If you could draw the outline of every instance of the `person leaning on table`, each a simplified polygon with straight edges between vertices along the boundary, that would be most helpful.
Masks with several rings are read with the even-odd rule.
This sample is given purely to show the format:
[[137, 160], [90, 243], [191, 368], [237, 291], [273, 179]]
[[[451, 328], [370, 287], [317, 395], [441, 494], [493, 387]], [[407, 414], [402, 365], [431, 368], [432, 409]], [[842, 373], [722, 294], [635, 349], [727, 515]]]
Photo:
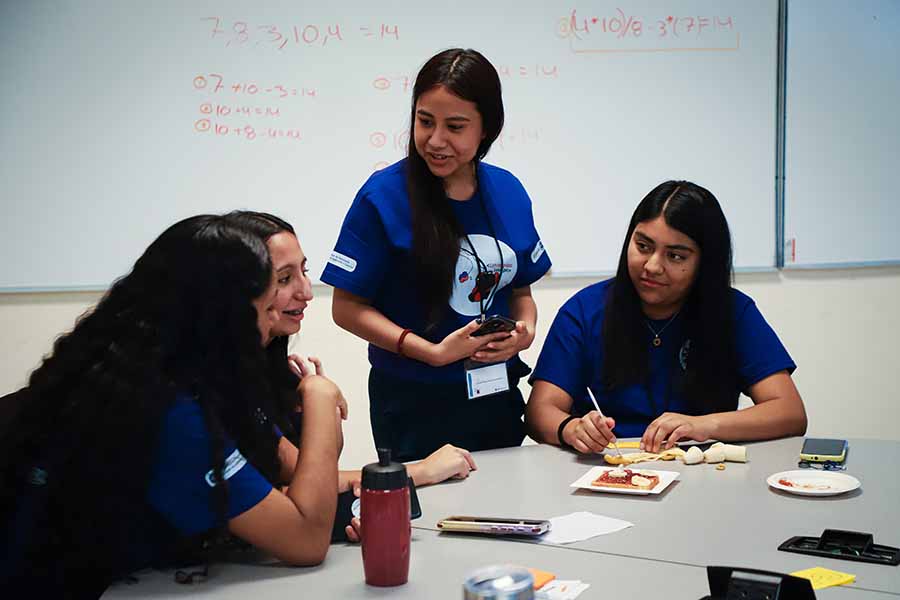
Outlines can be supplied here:
[[[803, 403], [790, 375], [797, 367], [750, 297], [732, 287], [732, 250], [728, 223], [713, 193], [689, 181], [667, 181], [654, 188], [639, 204], [630, 222], [615, 277], [583, 288], [563, 305], [552, 324], [531, 380], [533, 387], [526, 410], [526, 424], [531, 436], [540, 442], [572, 447], [580, 453], [599, 452], [618, 437], [641, 437], [641, 448], [654, 453], [681, 440], [755, 440], [805, 434], [807, 421]], [[741, 391], [753, 399], [754, 407], [736, 411]], [[605, 419], [593, 407], [586, 388], [591, 387]]]
[[[182, 220], [164, 231], [139, 258], [130, 273], [116, 281], [95, 308], [78, 319], [73, 330], [57, 339], [52, 352], [31, 375], [8, 426], [0, 437], [0, 536], [4, 558], [0, 563], [0, 588], [10, 597], [97, 598], [113, 580], [150, 566], [175, 566], [190, 548], [190, 558], [209, 558], [205, 548], [227, 532], [292, 565], [320, 564], [329, 548], [337, 498], [341, 392], [322, 375], [306, 375], [296, 388], [303, 401], [302, 454], [293, 464], [285, 464], [279, 456], [280, 435], [272, 423], [258, 417], [276, 413], [264, 352], [280, 304], [269, 252], [259, 237], [222, 216], [202, 215]], [[285, 493], [277, 486], [283, 479], [291, 482]]]

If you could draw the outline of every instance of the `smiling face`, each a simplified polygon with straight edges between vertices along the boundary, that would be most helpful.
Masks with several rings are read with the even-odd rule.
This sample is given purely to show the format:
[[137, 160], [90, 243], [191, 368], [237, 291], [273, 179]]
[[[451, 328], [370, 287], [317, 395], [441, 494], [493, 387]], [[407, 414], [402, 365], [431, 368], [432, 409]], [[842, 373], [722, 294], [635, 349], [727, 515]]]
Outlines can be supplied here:
[[661, 214], [655, 219], [639, 222], [632, 233], [627, 252], [627, 259], [629, 275], [641, 301], [643, 313], [651, 319], [665, 319], [676, 313], [684, 304], [698, 273], [701, 257], [699, 248], [693, 239], [668, 225]]
[[444, 86], [438, 85], [420, 95], [416, 103], [414, 130], [414, 140], [416, 151], [425, 161], [432, 174], [443, 179], [448, 192], [458, 185], [474, 185], [474, 171], [472, 167], [472, 161], [484, 136], [482, 124], [482, 117], [475, 103], [463, 99], [447, 90]]
[[275, 276], [275, 285], [278, 290], [278, 297], [274, 305], [278, 317], [272, 328], [272, 337], [290, 335], [299, 332], [306, 307], [313, 298], [311, 284], [308, 276], [307, 261], [296, 237], [288, 232], [281, 232], [270, 237], [267, 242]]

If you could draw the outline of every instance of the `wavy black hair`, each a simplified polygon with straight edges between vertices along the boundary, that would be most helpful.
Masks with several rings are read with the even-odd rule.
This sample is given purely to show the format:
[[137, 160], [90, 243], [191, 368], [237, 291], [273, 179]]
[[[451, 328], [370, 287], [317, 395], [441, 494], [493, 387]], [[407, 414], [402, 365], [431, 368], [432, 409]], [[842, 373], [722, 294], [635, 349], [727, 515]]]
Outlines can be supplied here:
[[[270, 408], [271, 414], [267, 415], [295, 445], [299, 444], [299, 432], [295, 426], [297, 404], [300, 400], [297, 389], [298, 381], [297, 376], [289, 369], [287, 361], [289, 336], [276, 336], [271, 339], [265, 350], [267, 361], [269, 381], [274, 391], [274, 401]], [[288, 233], [296, 237], [296, 233], [292, 225], [285, 220], [270, 213], [242, 210], [226, 214], [225, 218], [238, 224], [257, 236], [266, 244], [272, 236], [282, 233]]]
[[615, 279], [609, 290], [603, 328], [604, 368], [602, 378], [604, 387], [610, 389], [648, 381], [649, 360], [645, 321], [639, 296], [629, 275], [627, 255], [633, 232], [639, 223], [652, 220], [662, 215], [666, 224], [691, 238], [701, 250], [699, 269], [679, 316], [683, 318], [691, 346], [682, 390], [690, 403], [689, 410], [692, 414], [704, 414], [735, 409], [736, 398], [734, 325], [732, 289], [733, 273], [733, 258], [730, 231], [724, 214], [715, 196], [703, 187], [687, 181], [666, 181], [656, 187], [640, 202], [631, 219], [623, 245]]
[[[255, 235], [220, 216], [202, 215], [180, 221], [163, 232], [138, 259], [130, 273], [116, 281], [97, 305], [78, 319], [73, 330], [56, 340], [52, 352], [31, 375], [21, 406], [0, 442], [0, 522], [8, 525], [20, 516], [39, 509], [17, 499], [38, 473], [45, 481], [41, 514], [32, 515], [42, 535], [27, 541], [25, 564], [30, 573], [54, 573], [76, 588], [75, 582], [107, 582], [132, 565], [122, 564], [123, 549], [132, 547], [135, 532], [149, 525], [137, 523], [135, 507], [144, 504], [162, 420], [178, 394], [191, 394], [202, 409], [211, 437], [210, 462], [219, 481], [223, 481], [224, 441], [228, 435], [255, 466], [268, 475], [278, 472], [277, 440], [272, 429], [259, 425], [257, 399], [270, 397], [256, 310], [252, 303], [271, 286], [271, 264], [265, 244]], [[224, 517], [227, 485], [216, 486], [215, 509]]]
[[482, 118], [483, 137], [474, 157], [474, 164], [484, 158], [502, 130], [504, 119], [501, 84], [497, 71], [485, 57], [475, 50], [454, 48], [439, 53], [427, 61], [418, 74], [413, 88], [407, 166], [407, 185], [412, 217], [412, 251], [429, 329], [436, 324], [447, 309], [447, 302], [452, 292], [454, 271], [460, 250], [460, 238], [463, 233], [445, 193], [442, 179], [432, 174], [425, 161], [415, 149], [416, 106], [421, 95], [438, 86], [442, 86], [460, 98], [475, 103]]

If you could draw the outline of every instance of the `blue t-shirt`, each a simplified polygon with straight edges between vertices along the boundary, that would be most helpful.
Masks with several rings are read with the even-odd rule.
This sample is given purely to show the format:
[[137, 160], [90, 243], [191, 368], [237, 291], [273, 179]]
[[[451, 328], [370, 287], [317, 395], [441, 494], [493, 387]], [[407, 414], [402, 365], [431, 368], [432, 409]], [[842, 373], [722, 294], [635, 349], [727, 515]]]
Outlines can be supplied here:
[[[449, 309], [435, 328], [425, 333], [426, 318], [411, 254], [412, 237], [411, 214], [407, 191], [404, 159], [372, 175], [358, 192], [344, 220], [335, 248], [321, 277], [323, 282], [370, 300], [373, 306], [393, 322], [435, 343], [480, 315], [480, 306], [475, 286], [478, 269], [476, 254], [490, 272], [499, 272], [501, 260], [497, 250], [498, 242], [502, 256], [502, 274], [496, 291], [485, 299], [485, 313], [509, 316], [509, 302], [513, 289], [528, 286], [547, 272], [551, 263], [535, 228], [530, 199], [519, 180], [503, 169], [482, 163], [478, 165], [479, 190], [467, 201], [450, 201], [456, 217], [465, 234], [461, 239]], [[451, 382], [464, 380], [463, 361], [436, 368], [369, 344], [369, 359], [373, 367], [409, 380]]]
[[[205, 532], [224, 524], [217, 513], [213, 499], [214, 489], [219, 483], [215, 479], [210, 456], [211, 437], [206, 426], [200, 406], [188, 396], [181, 396], [164, 417], [159, 439], [156, 464], [153, 471], [147, 496], [148, 504], [181, 534], [187, 536]], [[242, 456], [232, 440], [226, 438], [224, 448], [225, 462], [222, 475], [227, 482], [227, 504], [224, 516], [225, 521], [240, 515], [262, 501], [272, 491], [272, 486], [265, 477]]]
[[[543, 380], [562, 388], [574, 399], [570, 413], [581, 417], [594, 409], [585, 389], [590, 386], [603, 413], [616, 421], [615, 433], [619, 437], [639, 437], [654, 419], [665, 411], [687, 413], [688, 401], [680, 392], [680, 383], [690, 352], [690, 339], [685, 336], [683, 319], [676, 318], [667, 326], [669, 319], [648, 322], [656, 332], [660, 332], [661, 346], [655, 347], [651, 345], [652, 336], [649, 327], [645, 333], [650, 359], [650, 385], [636, 384], [605, 391], [601, 382], [603, 363], [602, 329], [611, 279], [586, 287], [578, 292], [563, 305], [555, 318], [542, 349], [530, 381]], [[796, 366], [775, 333], [765, 320], [751, 298], [739, 291], [732, 289], [734, 313], [738, 387], [735, 391], [734, 409], [741, 392], [768, 376], [783, 370], [793, 372]]]
[[[180, 395], [164, 416], [145, 500], [129, 508], [132, 517], [127, 524], [127, 546], [117, 549], [116, 575], [122, 575], [157, 564], [165, 564], [172, 558], [165, 554], [178, 539], [211, 530], [222, 523], [213, 501], [214, 479], [210, 461], [210, 438], [200, 407], [190, 396]], [[42, 522], [42, 511], [47, 509], [46, 481], [53, 476], [52, 458], [40, 461], [35, 465], [22, 492], [11, 522], [3, 536], [4, 550], [9, 559], [0, 564], [0, 581], [29, 570], [23, 551], [27, 540], [36, 535], [46, 535]], [[228, 483], [228, 498], [225, 519], [230, 519], [257, 505], [273, 488], [264, 477], [242, 457], [232, 441], [226, 439], [224, 453], [226, 459], [223, 474]], [[51, 577], [45, 584], [50, 588], [56, 585], [67, 585], [65, 581]], [[141, 477], [147, 474], [129, 473], [129, 477]], [[56, 455], [63, 450], [57, 449], [50, 456]]]

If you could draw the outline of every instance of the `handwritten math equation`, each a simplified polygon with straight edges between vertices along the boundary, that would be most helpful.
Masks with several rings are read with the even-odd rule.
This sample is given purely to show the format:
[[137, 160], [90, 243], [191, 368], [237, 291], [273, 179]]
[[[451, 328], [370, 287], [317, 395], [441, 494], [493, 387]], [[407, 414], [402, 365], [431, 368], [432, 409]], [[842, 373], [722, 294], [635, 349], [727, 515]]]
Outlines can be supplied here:
[[226, 83], [223, 75], [214, 73], [203, 75], [197, 75], [192, 81], [195, 90], [205, 90], [213, 94], [229, 91], [234, 94], [254, 96], [260, 94], [265, 94], [282, 99], [291, 96], [308, 97], [315, 98], [319, 92], [313, 87], [293, 87], [280, 84], [270, 85], [259, 84], [255, 82], [236, 81], [232, 83]]
[[217, 122], [207, 118], [201, 118], [194, 121], [194, 132], [201, 134], [210, 134], [217, 137], [237, 139], [248, 141], [283, 138], [288, 140], [299, 141], [303, 139], [299, 129], [268, 127], [262, 127], [258, 128], [251, 125], [235, 126]]
[[246, 106], [236, 105], [232, 106], [207, 102], [200, 105], [200, 113], [205, 115], [226, 116], [230, 115], [247, 117], [256, 116], [277, 118], [281, 116], [281, 110], [279, 107], [261, 106]]
[[[610, 14], [581, 15], [575, 8], [566, 16], [559, 18], [557, 25], [557, 36], [569, 40], [573, 48], [583, 48], [591, 42], [601, 44], [596, 50], [601, 51], [603, 46], [617, 41], [642, 40], [655, 43], [657, 49], [663, 49], [666, 43], [675, 48], [705, 40], [716, 42], [740, 40], [734, 17], [729, 15], [679, 15], [669, 14], [649, 19], [645, 17], [631, 14], [626, 9], [618, 8]], [[576, 44], [584, 41], [588, 44]]]
[[[559, 67], [553, 64], [513, 65], [500, 64], [496, 67], [500, 80], [543, 80], [559, 78]], [[395, 91], [409, 94], [414, 83], [414, 77], [409, 75], [398, 75], [379, 75], [372, 80], [372, 87], [379, 91]]]
[[[368, 140], [370, 147], [377, 149], [388, 148], [395, 152], [404, 153], [408, 151], [410, 140], [410, 132], [408, 128], [391, 132], [385, 131], [374, 131], [370, 133]], [[542, 130], [527, 128], [507, 127], [502, 130], [495, 143], [499, 148], [504, 149], [509, 145], [521, 145], [539, 143], [542, 137]]]
[[343, 43], [347, 40], [400, 41], [400, 30], [398, 25], [385, 23], [350, 27], [337, 23], [280, 24], [264, 23], [255, 23], [245, 20], [230, 20], [217, 16], [200, 18], [201, 25], [205, 30], [204, 36], [226, 48], [267, 47], [281, 51], [291, 48], [314, 47], [326, 47], [330, 41], [332, 46]]

